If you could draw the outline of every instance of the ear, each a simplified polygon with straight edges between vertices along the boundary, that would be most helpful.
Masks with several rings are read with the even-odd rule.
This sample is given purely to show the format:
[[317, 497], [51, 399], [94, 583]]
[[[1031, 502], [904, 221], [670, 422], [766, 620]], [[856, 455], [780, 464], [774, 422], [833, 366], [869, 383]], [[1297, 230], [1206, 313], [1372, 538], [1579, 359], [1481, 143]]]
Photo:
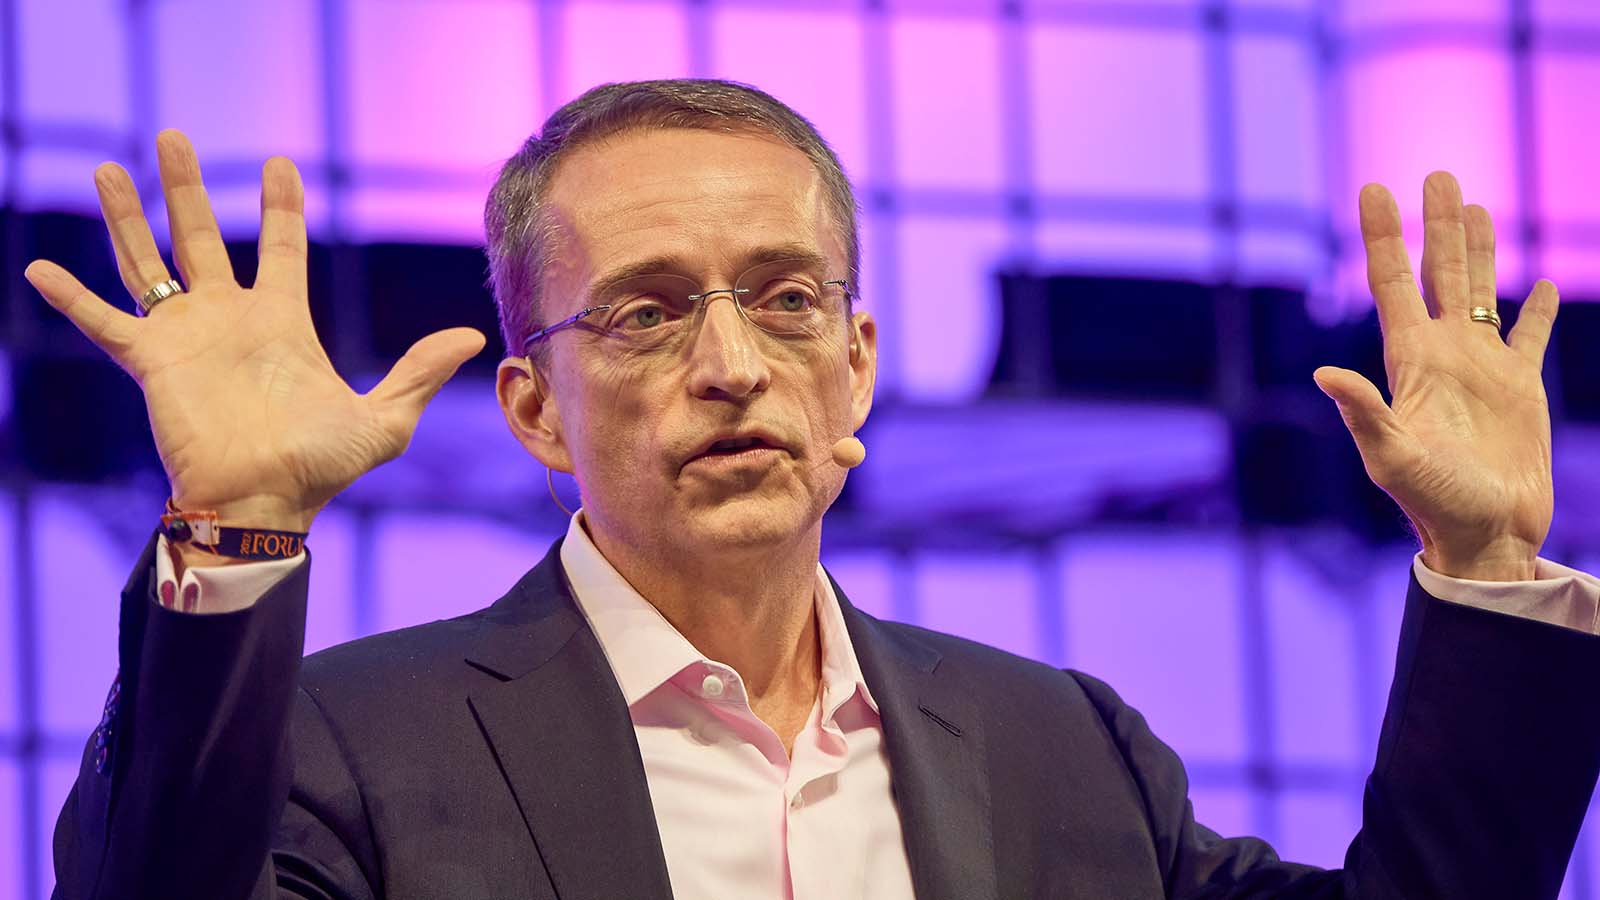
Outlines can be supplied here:
[[564, 440], [558, 406], [544, 374], [526, 357], [509, 357], [502, 360], [497, 370], [496, 387], [497, 398], [510, 430], [526, 450], [549, 469], [570, 473], [573, 469], [570, 454]]
[[864, 425], [871, 408], [875, 385], [877, 366], [876, 343], [876, 324], [868, 311], [858, 311], [852, 317], [850, 323], [849, 360], [851, 388], [853, 430], [858, 430]]

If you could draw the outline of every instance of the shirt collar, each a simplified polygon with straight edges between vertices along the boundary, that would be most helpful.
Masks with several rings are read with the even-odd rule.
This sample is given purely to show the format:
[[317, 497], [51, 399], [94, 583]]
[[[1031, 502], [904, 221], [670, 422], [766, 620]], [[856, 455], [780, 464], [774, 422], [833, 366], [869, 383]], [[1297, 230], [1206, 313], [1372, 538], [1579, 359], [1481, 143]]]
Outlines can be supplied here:
[[[684, 670], [698, 664], [715, 662], [700, 652], [620, 575], [589, 538], [581, 508], [571, 519], [559, 555], [577, 603], [596, 636], [630, 707]], [[824, 722], [857, 692], [876, 714], [878, 707], [864, 681], [832, 582], [818, 563], [814, 590], [821, 656], [821, 701]]]

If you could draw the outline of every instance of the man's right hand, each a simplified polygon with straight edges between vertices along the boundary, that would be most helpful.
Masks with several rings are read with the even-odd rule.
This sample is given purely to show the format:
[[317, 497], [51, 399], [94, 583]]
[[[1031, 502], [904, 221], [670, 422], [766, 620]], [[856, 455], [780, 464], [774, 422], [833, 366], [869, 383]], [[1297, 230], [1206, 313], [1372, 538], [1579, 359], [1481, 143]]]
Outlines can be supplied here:
[[[184, 134], [169, 130], [157, 136], [157, 149], [175, 260], [187, 290], [138, 318], [105, 302], [59, 265], [35, 260], [24, 273], [33, 286], [141, 385], [158, 451], [179, 509], [217, 511], [222, 525], [305, 532], [319, 509], [363, 473], [403, 453], [425, 405], [463, 363], [484, 348], [485, 336], [471, 328], [445, 329], [418, 340], [369, 394], [358, 394], [337, 374], [314, 331], [307, 298], [306, 238], [302, 184], [292, 161], [278, 156], [264, 164], [258, 276], [250, 289], [237, 284], [206, 194], [194, 150]], [[131, 178], [123, 168], [107, 162], [95, 171], [97, 190], [124, 286], [136, 298], [171, 277], [160, 255]]]

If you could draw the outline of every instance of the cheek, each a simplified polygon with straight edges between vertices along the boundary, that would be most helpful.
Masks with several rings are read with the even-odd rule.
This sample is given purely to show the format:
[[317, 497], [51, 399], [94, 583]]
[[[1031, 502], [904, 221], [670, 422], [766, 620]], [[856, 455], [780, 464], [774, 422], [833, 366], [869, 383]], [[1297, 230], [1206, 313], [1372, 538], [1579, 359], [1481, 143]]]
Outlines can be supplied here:
[[594, 486], [617, 486], [627, 492], [638, 491], [649, 479], [638, 477], [655, 470], [663, 457], [660, 447], [660, 431], [668, 400], [660, 387], [650, 388], [655, 381], [636, 368], [623, 365], [604, 365], [587, 370], [576, 380], [578, 389], [573, 392], [579, 420], [569, 439], [580, 474], [579, 480]]

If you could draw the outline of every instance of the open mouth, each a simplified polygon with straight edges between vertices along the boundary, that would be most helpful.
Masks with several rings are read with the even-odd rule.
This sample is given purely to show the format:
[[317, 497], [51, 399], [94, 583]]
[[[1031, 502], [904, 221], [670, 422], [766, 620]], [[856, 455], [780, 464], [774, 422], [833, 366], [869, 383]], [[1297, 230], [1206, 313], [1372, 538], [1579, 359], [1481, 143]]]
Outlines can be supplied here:
[[705, 456], [719, 455], [723, 456], [734, 455], [756, 449], [779, 449], [758, 437], [746, 437], [742, 438], [727, 439], [715, 442], [700, 455]]
[[691, 457], [689, 462], [704, 465], [759, 465], [772, 462], [779, 458], [779, 454], [788, 452], [783, 446], [759, 434], [726, 438], [715, 441]]
[[758, 437], [731, 437], [727, 440], [718, 440], [717, 444], [711, 444], [701, 456], [728, 456], [760, 448], [768, 448], [769, 451], [777, 449]]

